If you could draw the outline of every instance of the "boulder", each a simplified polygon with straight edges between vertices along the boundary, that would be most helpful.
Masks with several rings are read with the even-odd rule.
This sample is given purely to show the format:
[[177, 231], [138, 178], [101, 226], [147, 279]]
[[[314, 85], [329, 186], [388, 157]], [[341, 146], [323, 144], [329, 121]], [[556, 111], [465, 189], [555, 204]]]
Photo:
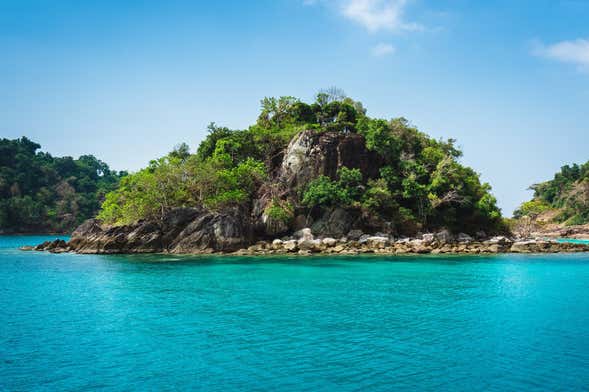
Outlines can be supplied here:
[[426, 233], [421, 236], [421, 238], [424, 242], [428, 244], [433, 242], [435, 239], [435, 234], [431, 233]]
[[454, 238], [452, 234], [447, 230], [441, 230], [435, 234], [435, 240], [439, 243], [443, 244], [450, 243], [454, 241]]
[[314, 236], [311, 229], [309, 228], [303, 228], [303, 229], [296, 231], [293, 235], [294, 238], [298, 240], [309, 240], [309, 241], [314, 239]]
[[297, 243], [299, 249], [302, 250], [317, 251], [321, 251], [322, 247], [321, 244], [322, 244], [321, 240], [317, 239], [317, 240], [313, 239], [309, 240], [310, 239], [299, 239]]
[[490, 244], [491, 243], [493, 244], [506, 245], [511, 244], [514, 242], [508, 238], [504, 236], [495, 236], [488, 240]]
[[361, 244], [365, 244], [371, 236], [367, 234], [362, 234], [358, 240], [358, 242]]
[[372, 248], [373, 249], [382, 249], [389, 245], [390, 242], [388, 237], [382, 236], [372, 236], [368, 238], [366, 242], [368, 247]]
[[338, 241], [333, 238], [328, 237], [321, 240], [323, 245], [324, 245], [327, 247], [334, 247]]
[[359, 218], [359, 213], [355, 210], [347, 210], [338, 207], [327, 211], [313, 223], [311, 227], [313, 232], [319, 235], [338, 237], [345, 235], [352, 228]]
[[348, 232], [347, 237], [348, 240], [353, 241], [357, 241], [365, 234], [360, 230], [355, 229]]
[[474, 241], [473, 237], [465, 233], [459, 233], [457, 237], [457, 241], [460, 243], [469, 243]]
[[297, 250], [298, 250], [298, 245], [296, 240], [288, 240], [283, 242], [283, 249], [287, 250], [285, 251], [293, 252]]

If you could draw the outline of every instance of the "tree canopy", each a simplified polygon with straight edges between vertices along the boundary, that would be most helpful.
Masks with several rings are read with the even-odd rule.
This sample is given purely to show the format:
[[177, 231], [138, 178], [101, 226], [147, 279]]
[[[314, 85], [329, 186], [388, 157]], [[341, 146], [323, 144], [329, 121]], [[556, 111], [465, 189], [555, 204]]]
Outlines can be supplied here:
[[291, 139], [300, 131], [311, 130], [315, 132], [356, 133], [363, 136], [367, 148], [378, 154], [383, 162], [378, 178], [367, 178], [357, 169], [341, 167], [336, 178], [321, 176], [314, 179], [295, 198], [283, 199], [275, 197], [267, 210], [284, 220], [292, 219], [295, 211], [316, 211], [336, 206], [360, 210], [362, 214], [395, 223], [399, 231], [410, 226], [413, 230], [440, 227], [473, 232], [482, 229], [493, 231], [502, 228], [502, 219], [489, 185], [480, 182], [478, 174], [458, 161], [462, 154], [453, 140], [434, 140], [415, 128], [404, 118], [384, 119], [368, 117], [362, 104], [347, 97], [340, 90], [332, 89], [318, 93], [316, 101], [310, 104], [293, 97], [265, 98], [261, 101], [261, 111], [256, 123], [245, 130], [233, 130], [210, 123], [208, 133], [193, 155], [183, 145], [140, 171], [123, 178], [118, 189], [108, 194], [99, 215], [106, 223], [123, 224], [147, 218], [159, 218], [173, 207], [194, 206], [215, 210], [235, 208], [251, 210], [261, 187], [272, 187], [276, 169], [280, 164], [284, 150]]
[[108, 165], [91, 155], [84, 155], [75, 160], [71, 157], [53, 157], [48, 153], [38, 151], [42, 146], [24, 137], [14, 140], [0, 139], [0, 230], [7, 232], [21, 232], [44, 231], [64, 232], [72, 230], [83, 221], [96, 215], [106, 194], [116, 188], [120, 179], [126, 173], [111, 171]]
[[576, 164], [563, 166], [560, 171], [555, 174], [553, 179], [548, 181], [533, 185], [531, 188], [534, 192], [533, 200], [524, 203], [514, 212], [514, 217], [519, 218], [526, 216], [534, 218], [543, 212], [550, 210], [557, 210], [556, 220], [569, 225], [589, 223], [589, 161], [582, 165]]

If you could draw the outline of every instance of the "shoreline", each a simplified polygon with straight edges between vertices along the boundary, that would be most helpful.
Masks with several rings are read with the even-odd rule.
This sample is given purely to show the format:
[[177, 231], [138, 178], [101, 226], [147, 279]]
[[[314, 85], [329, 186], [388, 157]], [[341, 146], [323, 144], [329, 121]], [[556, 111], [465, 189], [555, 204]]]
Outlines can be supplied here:
[[251, 256], [280, 255], [296, 255], [300, 256], [319, 255], [360, 255], [364, 254], [387, 255], [437, 255], [516, 254], [539, 254], [580, 253], [589, 252], [589, 243], [562, 242], [555, 239], [512, 239], [500, 236], [480, 241], [473, 240], [463, 241], [446, 241], [433, 238], [426, 234], [425, 239], [411, 238], [406, 238], [395, 240], [382, 236], [368, 236], [358, 240], [336, 239], [328, 237], [320, 239], [307, 238], [266, 241], [259, 241], [249, 247], [232, 250], [219, 251], [211, 248], [194, 249], [189, 252], [180, 252], [158, 251], [141, 247], [133, 248], [106, 248], [99, 243], [76, 247], [77, 242], [67, 242], [61, 239], [45, 242], [36, 246], [24, 246], [19, 250], [28, 251], [45, 251], [53, 253], [100, 254], [106, 255], [125, 254], [196, 255]]

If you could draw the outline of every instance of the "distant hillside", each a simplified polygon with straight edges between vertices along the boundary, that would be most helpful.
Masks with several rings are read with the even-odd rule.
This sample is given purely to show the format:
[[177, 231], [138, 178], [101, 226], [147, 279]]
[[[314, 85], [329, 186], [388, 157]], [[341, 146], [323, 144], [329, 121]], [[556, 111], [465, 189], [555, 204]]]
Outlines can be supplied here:
[[527, 217], [549, 223], [560, 223], [567, 226], [584, 224], [589, 223], [589, 161], [581, 165], [576, 164], [563, 166], [552, 180], [533, 185], [534, 195], [533, 199], [522, 204], [514, 214], [515, 218]]
[[116, 188], [120, 178], [127, 173], [110, 171], [108, 165], [91, 155], [84, 155], [75, 160], [71, 157], [54, 157], [47, 153], [38, 151], [42, 146], [24, 137], [14, 140], [0, 139], [0, 233], [25, 232], [69, 232], [86, 219], [95, 216], [106, 193]]

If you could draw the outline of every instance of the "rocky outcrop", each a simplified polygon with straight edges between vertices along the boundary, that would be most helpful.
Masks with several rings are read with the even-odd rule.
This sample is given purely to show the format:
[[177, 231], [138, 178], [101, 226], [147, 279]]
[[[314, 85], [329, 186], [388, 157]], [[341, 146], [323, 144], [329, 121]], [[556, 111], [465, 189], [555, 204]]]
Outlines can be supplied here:
[[563, 224], [545, 224], [536, 228], [536, 230], [532, 231], [530, 235], [534, 237], [561, 238], [589, 239], [589, 224], [583, 225], [566, 226]]
[[[307, 130], [301, 132], [291, 140], [284, 153], [280, 166], [271, 170], [274, 176], [271, 182], [263, 186], [260, 190], [257, 199], [254, 203], [253, 214], [257, 232], [264, 236], [270, 237], [289, 232], [297, 226], [296, 222], [287, 223], [274, 220], [265, 213], [266, 209], [274, 199], [278, 199], [295, 203], [300, 193], [310, 181], [322, 175], [335, 179], [338, 171], [341, 167], [360, 169], [365, 180], [378, 177], [380, 168], [383, 163], [378, 155], [366, 148], [364, 137], [354, 133], [328, 132], [321, 133], [314, 130]], [[342, 235], [361, 223], [356, 212], [338, 208], [323, 212], [321, 216], [309, 217], [310, 221], [305, 220], [305, 224], [312, 224], [314, 232], [324, 235]]]
[[247, 245], [251, 242], [248, 220], [236, 213], [232, 214], [216, 213], [193, 208], [179, 208], [171, 211], [163, 217], [162, 221], [141, 221], [134, 225], [116, 226], [103, 226], [96, 220], [89, 220], [85, 222], [74, 231], [69, 242], [58, 240], [37, 245], [34, 250], [45, 250], [54, 252], [71, 251], [88, 254], [147, 253], [158, 253], [162, 252], [190, 254], [234, 251]]
[[475, 240], [463, 233], [455, 237], [444, 231], [436, 233], [425, 234], [417, 238], [406, 238], [396, 239], [381, 233], [377, 235], [358, 234], [356, 230], [352, 231], [345, 237], [337, 239], [329, 237], [317, 239], [308, 228], [295, 233], [292, 239], [277, 239], [271, 242], [261, 241], [247, 248], [241, 249], [234, 253], [241, 255], [287, 254], [308, 255], [316, 253], [323, 254], [386, 254], [390, 255], [413, 254], [487, 254], [510, 253], [556, 253], [589, 252], [589, 244], [562, 243], [555, 241], [533, 240], [515, 240], [502, 236], [493, 237], [485, 240]]
[[359, 224], [360, 215], [358, 211], [340, 208], [335, 208], [329, 210], [322, 214], [320, 218], [313, 222], [311, 228], [313, 232], [326, 236], [330, 236], [339, 238], [343, 236]]
[[344, 167], [360, 169], [365, 179], [377, 177], [379, 169], [382, 165], [380, 157], [374, 152], [367, 150], [363, 136], [355, 133], [325, 132], [321, 133], [312, 130], [308, 130], [300, 133], [289, 143], [282, 162], [277, 181], [284, 183], [288, 188], [296, 190], [305, 185], [311, 180], [323, 174], [335, 180], [339, 168]]

